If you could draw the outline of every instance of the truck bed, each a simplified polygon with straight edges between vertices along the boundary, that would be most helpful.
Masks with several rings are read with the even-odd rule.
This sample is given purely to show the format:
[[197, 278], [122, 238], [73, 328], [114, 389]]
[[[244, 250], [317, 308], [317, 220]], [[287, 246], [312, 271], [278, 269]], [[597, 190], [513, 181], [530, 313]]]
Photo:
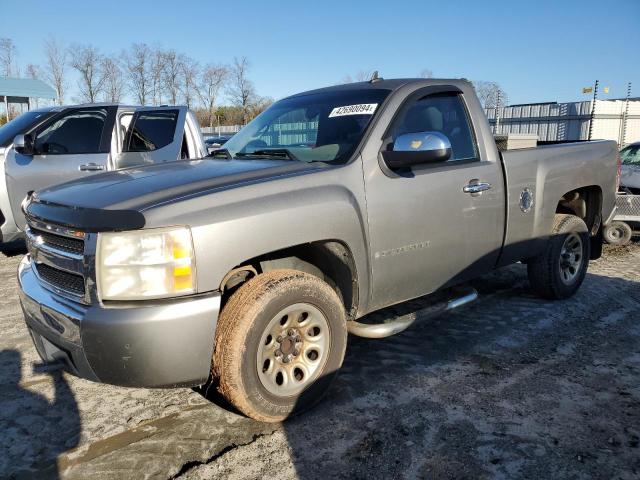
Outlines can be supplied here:
[[[603, 222], [609, 221], [615, 209], [617, 162], [617, 144], [612, 141], [595, 141], [541, 146], [534, 148], [504, 151], [500, 152], [505, 176], [505, 188], [507, 193], [504, 250], [500, 263], [505, 264], [536, 255], [544, 245], [544, 241], [550, 232], [559, 201], [568, 193], [579, 187], [590, 186], [601, 193]], [[522, 211], [521, 198], [526, 189], [532, 194], [533, 205], [530, 211]], [[608, 186], [601, 188], [597, 185]]]

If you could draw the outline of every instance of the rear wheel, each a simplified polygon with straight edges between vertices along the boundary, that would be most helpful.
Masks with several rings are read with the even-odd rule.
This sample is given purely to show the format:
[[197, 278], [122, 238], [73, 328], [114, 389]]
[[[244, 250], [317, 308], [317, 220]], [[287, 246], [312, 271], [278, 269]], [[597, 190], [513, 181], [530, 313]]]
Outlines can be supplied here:
[[276, 270], [258, 276], [248, 281], [229, 299], [220, 316], [216, 333], [212, 375], [218, 379], [220, 392], [232, 405], [248, 416], [261, 421], [276, 422], [301, 412], [315, 404], [328, 389], [343, 361], [347, 336], [344, 308], [337, 293], [324, 281], [307, 273], [293, 270]]
[[578, 290], [584, 279], [588, 267], [590, 252], [590, 246], [588, 230], [583, 220], [573, 215], [557, 214], [555, 217], [551, 235], [546, 248], [540, 255], [528, 261], [528, 275], [531, 286], [535, 293], [544, 298], [553, 299], [562, 299], [570, 297]]
[[632, 229], [627, 223], [620, 221], [614, 221], [609, 225], [604, 228], [603, 232], [603, 236], [606, 242], [613, 245], [625, 245], [630, 243], [633, 233]]

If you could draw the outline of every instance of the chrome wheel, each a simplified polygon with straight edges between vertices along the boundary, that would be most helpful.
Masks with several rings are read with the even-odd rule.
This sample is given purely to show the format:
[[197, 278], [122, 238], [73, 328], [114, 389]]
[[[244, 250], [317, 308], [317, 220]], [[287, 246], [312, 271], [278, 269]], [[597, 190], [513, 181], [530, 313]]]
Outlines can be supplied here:
[[271, 393], [278, 396], [290, 396], [298, 394], [319, 377], [328, 357], [331, 333], [327, 319], [319, 309], [307, 303], [298, 303], [281, 310], [268, 324], [262, 336], [256, 358], [258, 375], [263, 386]]
[[566, 238], [561, 249], [560, 260], [560, 269], [561, 279], [564, 284], [569, 285], [573, 283], [579, 274], [583, 261], [583, 247], [582, 240], [579, 234], [575, 233], [571, 233]]

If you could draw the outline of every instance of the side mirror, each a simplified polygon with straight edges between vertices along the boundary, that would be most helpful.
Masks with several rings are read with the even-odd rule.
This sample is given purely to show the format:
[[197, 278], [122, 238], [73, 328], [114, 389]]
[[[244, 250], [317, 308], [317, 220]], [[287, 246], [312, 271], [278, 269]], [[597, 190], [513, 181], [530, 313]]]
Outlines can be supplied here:
[[449, 159], [452, 153], [450, 140], [441, 132], [430, 131], [426, 132], [409, 133], [398, 136], [393, 145], [393, 149], [389, 151], [382, 151], [383, 158], [388, 166], [393, 169], [410, 167], [416, 165], [431, 163], [443, 162]]
[[34, 154], [34, 143], [33, 138], [31, 134], [17, 134], [14, 138], [13, 142], [14, 150], [19, 153], [23, 155], [29, 155], [29, 156]]

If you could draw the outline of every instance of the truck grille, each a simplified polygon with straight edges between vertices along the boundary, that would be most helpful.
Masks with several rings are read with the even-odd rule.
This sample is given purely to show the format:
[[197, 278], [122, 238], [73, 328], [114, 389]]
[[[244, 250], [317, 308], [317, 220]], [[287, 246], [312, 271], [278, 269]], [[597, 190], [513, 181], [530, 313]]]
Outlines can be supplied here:
[[61, 295], [82, 303], [87, 303], [85, 287], [86, 271], [84, 252], [85, 248], [85, 242], [84, 233], [29, 218], [28, 226], [25, 230], [29, 254], [32, 258], [35, 272], [45, 287], [51, 289]]
[[638, 220], [640, 220], [640, 195], [618, 195], [616, 199], [616, 216], [621, 216], [638, 217]]
[[85, 292], [84, 278], [79, 275], [69, 273], [49, 266], [45, 264], [36, 264], [36, 271], [40, 278], [51, 285], [74, 294], [83, 296]]
[[70, 253], [82, 255], [84, 251], [84, 240], [72, 238], [45, 231], [34, 227], [30, 227], [32, 234], [42, 238], [42, 244], [49, 245], [54, 248]]

